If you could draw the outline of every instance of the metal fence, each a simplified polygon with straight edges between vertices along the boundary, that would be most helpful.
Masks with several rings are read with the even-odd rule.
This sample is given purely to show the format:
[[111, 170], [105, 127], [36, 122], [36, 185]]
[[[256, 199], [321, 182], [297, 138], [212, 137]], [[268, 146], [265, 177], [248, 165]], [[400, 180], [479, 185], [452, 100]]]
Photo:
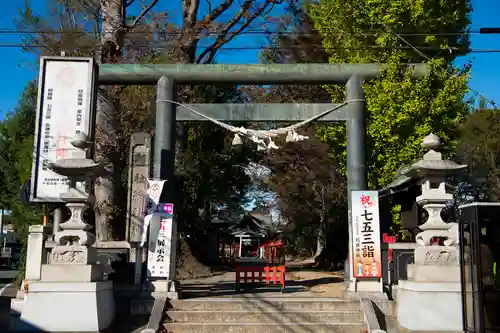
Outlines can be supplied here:
[[459, 207], [460, 262], [461, 266], [462, 306], [464, 332], [478, 333], [491, 332], [500, 332], [500, 290], [495, 289], [494, 264], [494, 249], [499, 245], [500, 239], [497, 239], [495, 230], [499, 227], [500, 203], [471, 203]]
[[396, 285], [398, 284], [399, 280], [408, 280], [407, 264], [414, 264], [414, 248], [393, 248], [393, 258], [390, 271], [390, 278], [391, 284]]

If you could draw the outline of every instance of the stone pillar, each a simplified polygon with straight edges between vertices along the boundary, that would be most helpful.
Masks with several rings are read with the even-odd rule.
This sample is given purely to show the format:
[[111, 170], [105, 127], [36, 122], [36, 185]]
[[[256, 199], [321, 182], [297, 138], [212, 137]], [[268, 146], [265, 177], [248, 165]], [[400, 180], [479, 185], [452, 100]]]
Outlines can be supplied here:
[[41, 279], [41, 275], [42, 265], [45, 260], [45, 256], [46, 252], [44, 246], [45, 239], [49, 230], [50, 229], [42, 225], [33, 225], [29, 227], [29, 232], [27, 246], [27, 250], [25, 268], [25, 279], [29, 281], [38, 281]]
[[56, 206], [53, 213], [53, 221], [52, 230], [54, 237], [56, 234], [56, 233], [60, 231], [60, 224], [62, 223], [63, 217], [62, 219], [63, 212], [61, 207], [57, 206]]
[[432, 134], [425, 138], [422, 147], [429, 150], [422, 159], [412, 165], [412, 175], [418, 177], [421, 188], [421, 195], [417, 197], [416, 201], [428, 215], [427, 219], [419, 226], [420, 232], [416, 237], [417, 243], [414, 254], [414, 264], [408, 264], [408, 280], [399, 280], [399, 289], [397, 295], [397, 318], [400, 325], [408, 330], [423, 331], [462, 331], [462, 312], [459, 251], [458, 223], [443, 220], [443, 210], [453, 198], [452, 193], [448, 193], [448, 187], [446, 183], [447, 176], [461, 170], [466, 167], [443, 159], [441, 153], [434, 151], [441, 145], [438, 137]]
[[[176, 106], [173, 102], [175, 98], [175, 80], [164, 76], [158, 80], [157, 90], [156, 129], [154, 146], [153, 167], [153, 173], [154, 177], [165, 181], [160, 200], [160, 204], [153, 216], [149, 229], [150, 252], [148, 258], [148, 271], [151, 266], [152, 258], [158, 259], [159, 255], [158, 250], [162, 249], [165, 261], [162, 265], [165, 273], [155, 277], [153, 273], [149, 280], [155, 292], [161, 292], [158, 296], [173, 299], [179, 298], [179, 283], [175, 280], [176, 264], [176, 247], [178, 238], [176, 224], [173, 214], [173, 189], [175, 161], [176, 112]], [[163, 207], [172, 206], [172, 212], [163, 211]], [[151, 253], [154, 246], [156, 253]]]
[[151, 146], [152, 138], [150, 133], [135, 133], [131, 136], [129, 162], [128, 197], [126, 235], [126, 240], [131, 244], [129, 259], [130, 262], [134, 262], [134, 285], [140, 285], [142, 280], [142, 266], [144, 255], [143, 249], [140, 245], [141, 239], [141, 229], [143, 221], [145, 202], [147, 199], [146, 189], [147, 185], [147, 179], [150, 178], [151, 166]]
[[356, 281], [354, 277], [352, 259], [352, 245], [353, 241], [351, 212], [352, 208], [351, 195], [351, 191], [356, 190], [367, 190], [366, 146], [365, 142], [366, 132], [365, 109], [364, 93], [362, 85], [362, 78], [358, 75], [353, 75], [346, 84], [346, 101], [351, 101], [347, 107], [349, 116], [346, 126], [347, 142], [347, 168], [348, 216], [349, 231], [348, 232], [349, 238], [348, 257], [346, 261], [345, 274], [345, 278], [347, 285], [347, 291], [351, 292], [355, 292], [357, 288]]

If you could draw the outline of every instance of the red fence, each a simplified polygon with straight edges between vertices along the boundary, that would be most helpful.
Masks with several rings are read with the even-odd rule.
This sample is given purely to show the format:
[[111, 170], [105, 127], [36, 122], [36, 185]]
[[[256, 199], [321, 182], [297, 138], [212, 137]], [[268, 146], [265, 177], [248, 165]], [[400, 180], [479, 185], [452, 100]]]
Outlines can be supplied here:
[[[396, 243], [397, 237], [395, 236], [390, 236], [386, 233], [384, 233], [383, 236], [383, 243], [391, 244]], [[388, 250], [388, 261], [391, 262], [393, 258], [393, 252], [392, 248], [389, 247]]]
[[285, 287], [286, 273], [286, 269], [285, 265], [237, 265], [236, 268], [235, 286], [236, 291], [240, 291], [243, 284], [250, 285], [260, 284], [264, 283], [267, 285], [272, 284], [276, 285], [280, 285], [282, 291]]

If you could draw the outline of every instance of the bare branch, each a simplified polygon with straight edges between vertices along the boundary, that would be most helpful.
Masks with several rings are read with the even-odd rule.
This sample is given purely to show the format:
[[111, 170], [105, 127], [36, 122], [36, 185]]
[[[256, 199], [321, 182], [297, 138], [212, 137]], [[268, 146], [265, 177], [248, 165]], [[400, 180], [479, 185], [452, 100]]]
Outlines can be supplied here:
[[233, 4], [234, 0], [226, 0], [218, 6], [212, 11], [211, 11], [201, 20], [197, 23], [197, 28], [200, 29], [204, 27], [204, 26], [208, 26], [214, 21], [223, 13]]
[[189, 8], [186, 13], [185, 11], [184, 14], [185, 21], [184, 19], [184, 24], [188, 24], [190, 27], [194, 27], [196, 23], [196, 18], [200, 4], [200, 0], [190, 0]]
[[136, 0], [128, 0], [130, 1], [125, 1], [124, 5], [125, 7], [126, 8], [132, 5], [135, 1]]
[[[152, 2], [145, 8], [142, 11], [131, 24], [125, 24], [125, 28], [127, 29], [131, 29], [135, 28], [138, 24], [145, 16], [159, 1], [160, 0], [152, 0]], [[134, 0], [132, 0], [133, 3]]]
[[240, 10], [230, 22], [224, 27], [214, 43], [203, 51], [198, 58], [197, 62], [206, 64], [212, 62], [217, 52], [221, 47], [229, 42], [233, 39], [245, 29], [257, 18], [265, 11], [270, 4], [274, 4], [276, 1], [272, 0], [268, 0], [259, 8], [255, 10], [253, 14], [248, 17], [244, 23], [237, 29], [229, 33], [232, 28], [247, 14], [253, 1], [251, 0], [246, 0], [241, 6]]
[[212, 4], [211, 0], [205, 0], [208, 6], [208, 11], [211, 12], [212, 10]]

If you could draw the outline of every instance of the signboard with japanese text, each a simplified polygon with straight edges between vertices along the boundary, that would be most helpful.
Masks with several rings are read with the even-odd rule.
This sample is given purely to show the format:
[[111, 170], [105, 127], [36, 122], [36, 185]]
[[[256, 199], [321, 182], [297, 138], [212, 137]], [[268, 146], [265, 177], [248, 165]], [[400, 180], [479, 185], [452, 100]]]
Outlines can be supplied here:
[[159, 203], [157, 206], [157, 212], [153, 214], [153, 218], [149, 227], [147, 274], [148, 277], [173, 279], [173, 275], [175, 274], [175, 257], [176, 227], [173, 219], [174, 207], [172, 203]]
[[[97, 68], [93, 58], [51, 57], [41, 57], [36, 120], [30, 201], [44, 203], [61, 202], [60, 195], [68, 190], [68, 179], [48, 169], [48, 164], [66, 158], [85, 157], [86, 152], [72, 146], [70, 142], [76, 134], [82, 132], [92, 140], [94, 134]], [[81, 183], [76, 186], [84, 191], [86, 185]]]
[[378, 192], [376, 191], [351, 191], [352, 207], [352, 227], [353, 241], [352, 248], [354, 277], [359, 278], [380, 278], [382, 274], [381, 242], [380, 237], [380, 222]]

